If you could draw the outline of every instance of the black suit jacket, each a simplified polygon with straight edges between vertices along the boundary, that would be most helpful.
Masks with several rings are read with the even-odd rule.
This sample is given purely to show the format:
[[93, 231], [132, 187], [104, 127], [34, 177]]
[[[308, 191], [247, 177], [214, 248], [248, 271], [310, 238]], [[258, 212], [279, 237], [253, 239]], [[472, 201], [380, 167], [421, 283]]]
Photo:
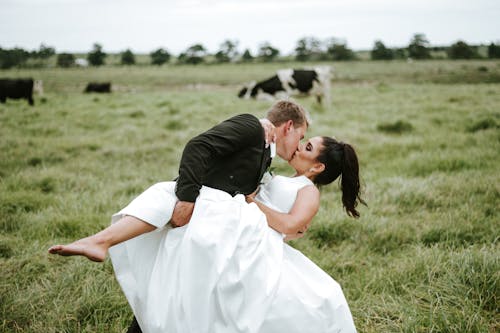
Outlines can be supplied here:
[[241, 114], [224, 121], [214, 127], [190, 140], [183, 151], [179, 169], [179, 175], [177, 179], [176, 194], [179, 200], [183, 201], [194, 202], [202, 185], [222, 190], [232, 195], [240, 194], [249, 194], [255, 191], [264, 173], [269, 166], [271, 161], [269, 148], [265, 148], [265, 142], [264, 131], [258, 118], [250, 114]]

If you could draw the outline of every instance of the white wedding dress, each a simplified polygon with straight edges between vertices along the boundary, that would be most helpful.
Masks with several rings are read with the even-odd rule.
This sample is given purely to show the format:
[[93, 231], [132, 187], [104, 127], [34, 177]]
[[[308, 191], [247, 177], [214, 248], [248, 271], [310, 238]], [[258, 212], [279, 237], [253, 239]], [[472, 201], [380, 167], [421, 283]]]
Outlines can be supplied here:
[[[176, 199], [174, 192], [175, 182], [164, 182], [153, 185], [112, 218], [113, 222], [125, 215], [131, 215], [154, 225], [159, 229], [110, 248], [110, 253], [116, 276], [144, 333], [186, 333], [221, 332], [289, 333], [356, 332], [349, 308], [339, 284], [301, 253], [283, 242], [283, 235], [268, 227], [265, 216], [255, 204], [247, 204], [243, 195], [231, 196], [223, 191], [202, 187], [190, 223], [183, 227], [172, 229], [168, 224]], [[256, 198], [274, 209], [285, 212], [291, 209], [299, 189], [312, 183], [305, 177], [292, 178], [276, 176], [262, 186]]]

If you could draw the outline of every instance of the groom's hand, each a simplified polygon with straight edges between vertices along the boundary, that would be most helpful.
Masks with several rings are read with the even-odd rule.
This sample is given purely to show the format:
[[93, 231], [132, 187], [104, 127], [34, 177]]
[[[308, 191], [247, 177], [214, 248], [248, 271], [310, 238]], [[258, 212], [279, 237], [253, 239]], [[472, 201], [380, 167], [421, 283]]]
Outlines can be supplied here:
[[193, 212], [194, 208], [194, 203], [192, 202], [178, 201], [175, 206], [174, 209], [170, 223], [171, 223], [173, 227], [178, 227], [186, 225], [189, 222]]
[[275, 127], [268, 119], [264, 118], [260, 120], [261, 125], [263, 128], [265, 133], [266, 149], [270, 143], [274, 143], [276, 140], [276, 131]]

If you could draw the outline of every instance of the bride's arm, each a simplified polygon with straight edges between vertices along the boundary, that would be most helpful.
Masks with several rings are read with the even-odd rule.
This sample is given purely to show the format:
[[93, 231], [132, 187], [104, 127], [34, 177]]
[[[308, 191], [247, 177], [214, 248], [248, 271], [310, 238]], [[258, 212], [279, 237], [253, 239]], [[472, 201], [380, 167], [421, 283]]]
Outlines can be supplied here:
[[302, 238], [305, 234], [305, 230], [304, 232], [299, 232], [295, 234], [291, 234], [287, 235], [286, 236], [284, 239], [285, 242]]
[[277, 231], [287, 235], [296, 234], [300, 231], [303, 232], [316, 214], [319, 208], [320, 198], [319, 190], [315, 186], [312, 185], [306, 186], [299, 190], [294, 204], [289, 213], [281, 213], [268, 207], [260, 202], [249, 197], [248, 200], [255, 203], [263, 212], [266, 216], [269, 226]]

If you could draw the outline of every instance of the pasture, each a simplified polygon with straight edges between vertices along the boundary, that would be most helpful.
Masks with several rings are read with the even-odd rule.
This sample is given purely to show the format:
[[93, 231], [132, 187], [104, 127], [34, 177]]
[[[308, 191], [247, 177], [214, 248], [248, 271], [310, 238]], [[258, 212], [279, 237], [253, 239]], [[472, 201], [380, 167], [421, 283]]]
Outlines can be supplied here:
[[[332, 105], [319, 107], [312, 98], [295, 99], [309, 110], [313, 121], [307, 136], [331, 135], [355, 145], [360, 159], [365, 201], [369, 205], [360, 207], [361, 219], [350, 219], [342, 209], [338, 184], [323, 187], [321, 208], [305, 237], [292, 243], [342, 285], [359, 332], [494, 332], [499, 330], [500, 260], [500, 61], [364, 62], [331, 63], [335, 70], [331, 86]], [[49, 256], [46, 249], [52, 244], [69, 242], [96, 232], [109, 224], [111, 215], [152, 184], [175, 177], [183, 146], [191, 137], [224, 119], [238, 113], [252, 113], [262, 118], [271, 102], [237, 99], [236, 94], [243, 83], [268, 77], [278, 68], [304, 66], [296, 63], [152, 67], [148, 66], [0, 71], [0, 77], [31, 77], [44, 80], [44, 96], [35, 96], [35, 106], [31, 107], [24, 101], [8, 100], [0, 109], [0, 332], [125, 332], [133, 316], [113, 274], [111, 263], [97, 264], [84, 259]], [[82, 94], [88, 81], [112, 81], [114, 90], [112, 94]], [[292, 169], [277, 159], [273, 163], [277, 173], [290, 174]]]

